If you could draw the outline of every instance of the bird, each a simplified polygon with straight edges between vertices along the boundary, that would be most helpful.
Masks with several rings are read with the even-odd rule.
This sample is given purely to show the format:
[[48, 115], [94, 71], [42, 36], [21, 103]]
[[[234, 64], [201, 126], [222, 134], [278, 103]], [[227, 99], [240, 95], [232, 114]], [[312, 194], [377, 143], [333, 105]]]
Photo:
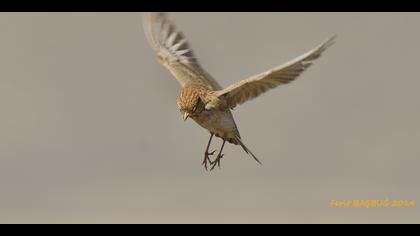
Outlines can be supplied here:
[[[260, 164], [262, 163], [243, 142], [231, 111], [236, 107], [276, 87], [292, 82], [318, 59], [325, 50], [335, 43], [336, 35], [330, 37], [308, 52], [292, 60], [271, 69], [235, 83], [223, 89], [218, 83], [200, 64], [195, 54], [186, 38], [169, 17], [167, 13], [159, 12], [152, 12], [143, 14], [143, 27], [147, 40], [156, 55], [157, 61], [164, 66], [179, 83], [181, 88], [177, 101], [178, 108], [185, 122], [189, 117], [211, 134], [207, 143], [202, 164], [207, 171], [209, 166], [211, 172], [217, 165], [220, 169], [221, 160], [224, 156], [223, 151], [226, 142], [236, 145], [240, 145], [244, 151]], [[223, 140], [220, 150], [214, 160], [210, 158], [216, 151], [209, 151], [214, 135]]]

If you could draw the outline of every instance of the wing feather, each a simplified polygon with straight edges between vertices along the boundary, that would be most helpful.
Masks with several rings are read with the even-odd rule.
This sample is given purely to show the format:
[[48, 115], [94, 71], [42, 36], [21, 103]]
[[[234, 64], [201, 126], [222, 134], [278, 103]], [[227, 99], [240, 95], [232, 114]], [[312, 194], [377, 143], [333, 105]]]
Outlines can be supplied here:
[[224, 96], [226, 104], [229, 108], [232, 108], [256, 97], [263, 93], [280, 85], [289, 83], [294, 80], [306, 70], [307, 68], [311, 66], [314, 60], [318, 59], [325, 50], [334, 43], [336, 37], [335, 35], [322, 43], [317, 47], [291, 61], [260, 74], [238, 82], [224, 89], [215, 92], [216, 96], [220, 97]]
[[143, 16], [143, 24], [145, 33], [149, 43], [157, 55], [159, 62], [166, 67], [177, 80], [182, 87], [188, 84], [199, 84], [207, 87], [213, 90], [217, 90], [221, 89], [220, 85], [201, 67], [193, 51], [182, 32], [178, 31], [173, 23], [169, 19], [165, 13], [145, 13]]

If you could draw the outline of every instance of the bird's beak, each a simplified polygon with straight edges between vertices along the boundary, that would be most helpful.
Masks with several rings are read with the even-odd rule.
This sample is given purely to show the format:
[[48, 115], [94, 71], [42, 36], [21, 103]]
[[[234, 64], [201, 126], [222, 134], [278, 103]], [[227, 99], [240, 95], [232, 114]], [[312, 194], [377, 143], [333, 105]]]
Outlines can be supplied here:
[[183, 119], [185, 122], [189, 116], [189, 113], [188, 112], [184, 112]]

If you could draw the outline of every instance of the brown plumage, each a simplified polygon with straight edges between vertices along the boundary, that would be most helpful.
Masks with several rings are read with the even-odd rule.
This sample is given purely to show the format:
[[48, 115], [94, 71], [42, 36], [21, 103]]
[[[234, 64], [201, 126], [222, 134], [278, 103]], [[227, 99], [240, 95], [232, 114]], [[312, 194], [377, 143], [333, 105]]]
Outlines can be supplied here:
[[[168, 69], [171, 74], [175, 77], [182, 87], [177, 103], [184, 119], [190, 118], [210, 132], [210, 138], [205, 152], [203, 164], [207, 170], [208, 162], [212, 165], [211, 169], [214, 169], [216, 165], [220, 167], [220, 161], [223, 156], [222, 152], [226, 141], [235, 145], [239, 145], [258, 162], [261, 163], [255, 156], [243, 143], [231, 111], [234, 107], [254, 98], [267, 91], [280, 85], [289, 83], [295, 79], [312, 64], [315, 59], [319, 58], [324, 51], [334, 43], [335, 36], [329, 39], [303, 55], [293, 60], [268, 71], [238, 82], [224, 89], [202, 68], [182, 33], [176, 30], [175, 26], [167, 17], [165, 13], [146, 13], [143, 20], [145, 32], [149, 43], [155, 51], [159, 62]], [[223, 139], [222, 147], [214, 161], [209, 160], [214, 153], [208, 151], [214, 135]]]

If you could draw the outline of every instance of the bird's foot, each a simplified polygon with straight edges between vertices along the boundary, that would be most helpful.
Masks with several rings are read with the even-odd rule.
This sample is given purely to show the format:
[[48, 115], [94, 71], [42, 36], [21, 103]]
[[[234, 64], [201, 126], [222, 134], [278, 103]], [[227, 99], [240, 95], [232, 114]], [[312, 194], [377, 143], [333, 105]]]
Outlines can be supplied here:
[[210, 158], [210, 156], [214, 154], [216, 150], [212, 151], [214, 152], [208, 152], [206, 151], [204, 155], [204, 161], [203, 159], [202, 165], [204, 165], [204, 167], [207, 171], [208, 169], [208, 163], [212, 164], [213, 163]]
[[217, 165], [220, 169], [220, 164], [222, 157], [223, 159], [224, 154], [219, 153], [219, 154], [213, 162], [210, 162], [210, 163], [212, 166], [210, 170], [211, 172], [216, 166]]

